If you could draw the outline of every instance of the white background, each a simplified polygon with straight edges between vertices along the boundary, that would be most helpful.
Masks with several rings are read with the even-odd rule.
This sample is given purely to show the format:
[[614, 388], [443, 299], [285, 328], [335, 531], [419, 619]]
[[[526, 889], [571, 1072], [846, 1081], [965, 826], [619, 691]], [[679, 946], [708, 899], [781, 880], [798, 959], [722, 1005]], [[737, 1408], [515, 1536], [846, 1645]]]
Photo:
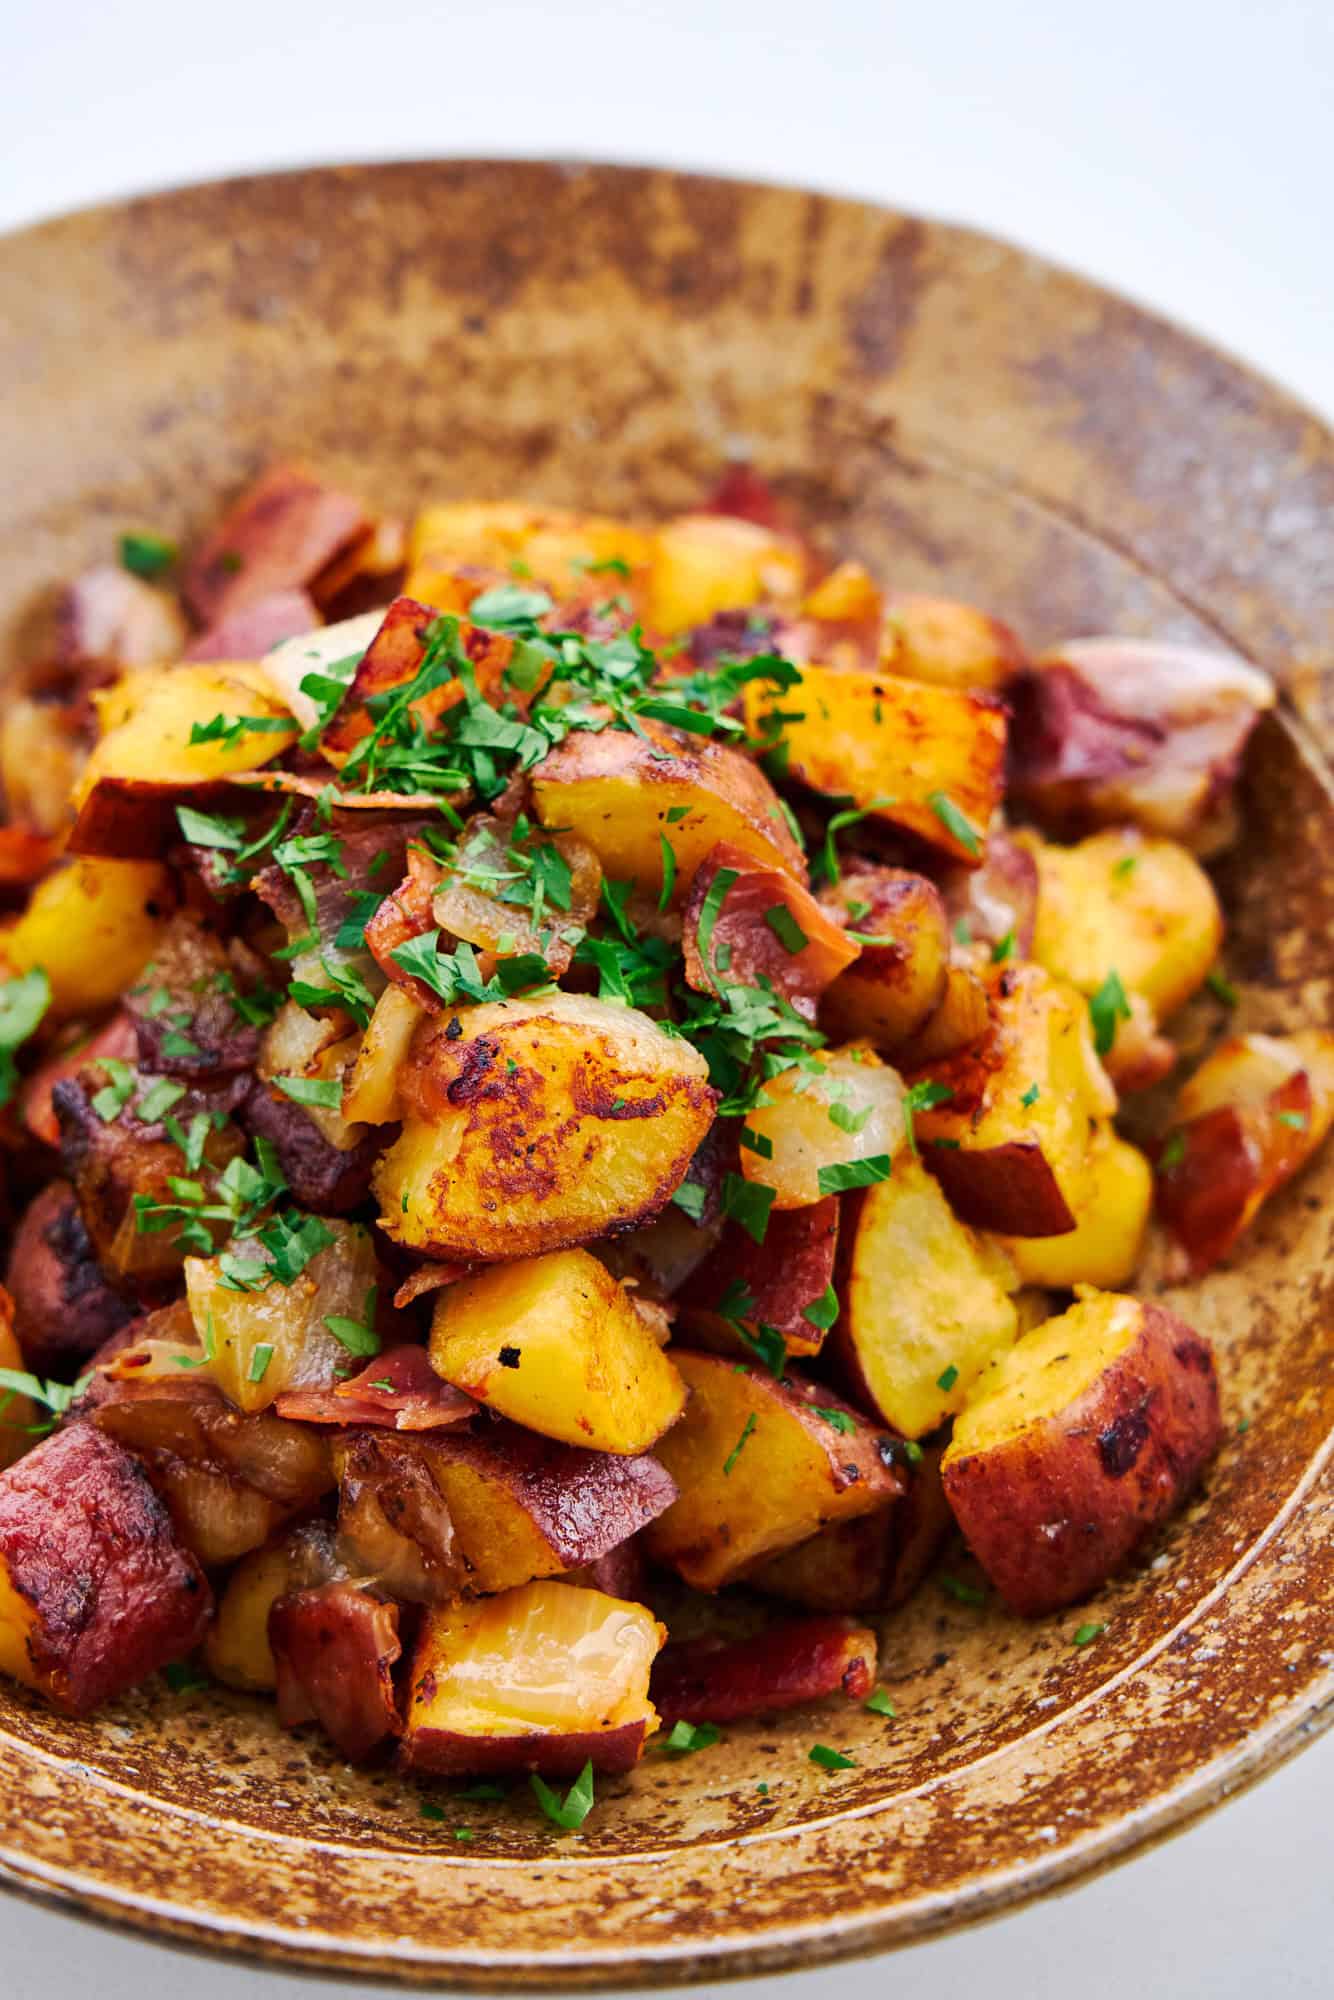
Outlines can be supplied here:
[[[1334, 0], [776, 0], [660, 0], [412, 5], [400, 0], [238, 0], [210, 8], [153, 0], [0, 0], [0, 228], [129, 191], [232, 171], [332, 159], [476, 152], [579, 155], [717, 168], [858, 193], [990, 228], [1084, 270], [1194, 326], [1334, 414]], [[1334, 1737], [1233, 1805], [1161, 1849], [1053, 1902], [896, 1957], [762, 1983], [763, 2000], [860, 2000], [896, 1981], [945, 2000], [986, 1987], [991, 2000], [1234, 2000], [1284, 2000], [1334, 1989], [1329, 1807], [1334, 1775]], [[1, 1990], [57, 2000], [165, 2000], [184, 1984], [193, 2000], [284, 2000], [312, 1992], [307, 1983], [179, 1956], [18, 1904], [5, 1906]], [[90, 328], [90, 358], [115, 331]]]

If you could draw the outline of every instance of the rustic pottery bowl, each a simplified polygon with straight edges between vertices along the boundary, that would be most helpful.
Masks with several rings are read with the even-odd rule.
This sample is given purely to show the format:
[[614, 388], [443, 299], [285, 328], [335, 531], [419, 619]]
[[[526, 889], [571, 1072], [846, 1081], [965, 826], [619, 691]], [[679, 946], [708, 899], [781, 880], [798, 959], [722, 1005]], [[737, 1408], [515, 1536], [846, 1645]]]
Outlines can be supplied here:
[[[263, 176], [118, 205], [37, 228], [1, 244], [0, 591], [8, 656], [21, 651], [45, 591], [137, 524], [188, 537], [271, 454], [300, 454], [394, 509], [433, 493], [665, 511], [695, 502], [730, 451], [747, 451], [850, 552], [896, 582], [980, 600], [1037, 642], [1102, 629], [1228, 642], [1281, 677], [1288, 696], [1247, 765], [1247, 840], [1225, 871], [1242, 1026], [1328, 1024], [1334, 960], [1334, 802], [1315, 746], [1334, 718], [1334, 441], [1316, 420], [1226, 358], [1083, 282], [985, 237], [841, 200], [673, 174], [545, 164], [452, 162]], [[58, 1720], [19, 1690], [0, 1691], [0, 1872], [13, 1886], [161, 1933], [314, 1966], [492, 1986], [661, 1981], [809, 1962], [915, 1938], [1065, 1882], [1199, 1813], [1289, 1752], [1334, 1715], [1334, 1342], [1334, 1150], [1277, 1200], [1228, 1266], [1172, 1298], [1220, 1347], [1229, 1436], [1200, 1498], [1133, 1570], [1079, 1614], [1026, 1624], [927, 1587], [887, 1631], [885, 1669], [898, 1719], [854, 1711], [732, 1730], [720, 1748], [611, 1782], [580, 1836], [560, 1837], [523, 1804], [458, 1806], [432, 1822], [397, 1776], [351, 1771], [315, 1740], [281, 1736], [266, 1702], [152, 1686], [86, 1723]], [[855, 1755], [855, 1769], [826, 1775], [805, 1754], [818, 1735]], [[1107, 1623], [1097, 1644], [1070, 1644], [1083, 1621]]]

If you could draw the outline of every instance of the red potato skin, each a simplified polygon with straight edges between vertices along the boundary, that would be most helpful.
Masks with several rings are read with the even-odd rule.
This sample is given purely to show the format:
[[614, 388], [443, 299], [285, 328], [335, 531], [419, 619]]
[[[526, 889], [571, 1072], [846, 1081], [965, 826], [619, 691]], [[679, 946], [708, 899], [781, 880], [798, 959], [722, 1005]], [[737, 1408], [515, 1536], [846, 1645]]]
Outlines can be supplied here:
[[280, 464], [269, 469], [241, 495], [187, 563], [181, 589], [191, 611], [204, 627], [212, 626], [281, 592], [306, 587], [343, 550], [365, 533], [369, 523], [360, 502], [325, 485], [299, 466]]
[[1122, 1566], [1141, 1542], [1176, 1509], [1195, 1484], [1222, 1435], [1217, 1382], [1211, 1349], [1184, 1321], [1164, 1307], [1145, 1303], [1140, 1331], [1125, 1352], [1073, 1404], [1031, 1425], [1010, 1441], [943, 1465], [944, 1495], [971, 1549], [1010, 1609], [1030, 1618], [1056, 1611], [1087, 1596]]
[[548, 1780], [573, 1781], [590, 1760], [597, 1773], [612, 1775], [629, 1771], [641, 1759], [648, 1727], [645, 1719], [607, 1730], [486, 1737], [433, 1729], [408, 1730], [398, 1748], [398, 1761], [405, 1771], [444, 1776], [500, 1777], [534, 1772]]
[[878, 1512], [830, 1526], [810, 1541], [767, 1560], [746, 1576], [748, 1586], [814, 1612], [889, 1611], [906, 1601], [925, 1575], [954, 1520], [943, 1494], [940, 1474], [941, 1446], [926, 1446], [919, 1460], [910, 1465], [908, 1483], [901, 1499]]
[[[1305, 1136], [1314, 1116], [1310, 1081], [1305, 1072], [1297, 1072], [1257, 1106], [1222, 1105], [1177, 1129], [1185, 1149], [1171, 1165], [1164, 1166], [1160, 1147], [1155, 1186], [1157, 1211], [1189, 1259], [1191, 1276], [1199, 1276], [1215, 1265], [1238, 1240], [1266, 1198], [1301, 1168], [1310, 1151]], [[1285, 1121], [1285, 1117], [1302, 1121], [1297, 1128]]]
[[268, 1632], [276, 1670], [276, 1693], [279, 1721], [287, 1729], [316, 1721], [344, 1756], [353, 1763], [365, 1761], [387, 1738], [397, 1736], [401, 1729], [392, 1671], [401, 1654], [398, 1605], [355, 1584], [335, 1582], [278, 1598], [269, 1613]]
[[747, 1639], [730, 1643], [708, 1639], [668, 1645], [654, 1661], [649, 1694], [666, 1728], [678, 1721], [725, 1723], [782, 1710], [841, 1693], [851, 1700], [864, 1700], [874, 1686], [877, 1661], [876, 1638], [870, 1630], [838, 1617], [809, 1617], [780, 1622]]
[[975, 1227], [1006, 1234], [1045, 1237], [1068, 1233], [1076, 1227], [1076, 1219], [1042, 1150], [1036, 1141], [1012, 1141], [984, 1150], [956, 1150], [927, 1141], [923, 1156], [959, 1218]]
[[220, 781], [189, 785], [107, 775], [99, 778], [81, 804], [67, 843], [69, 853], [103, 858], [149, 860], [160, 859], [180, 838], [176, 807], [187, 803], [202, 811], [219, 811], [227, 789]]
[[[860, 953], [806, 889], [781, 869], [762, 866], [751, 854], [731, 843], [718, 842], [695, 875], [684, 914], [683, 945], [687, 983], [700, 992], [717, 992], [718, 980], [699, 952], [698, 929], [705, 901], [721, 868], [736, 875], [716, 916], [708, 946], [714, 965], [720, 948], [730, 955], [724, 981], [756, 988], [764, 978], [799, 1013], [813, 1022], [821, 993]], [[790, 953], [766, 920], [766, 913], [776, 907], [786, 910], [806, 940], [800, 951]]]
[[648, 1562], [641, 1538], [633, 1534], [592, 1562], [564, 1573], [561, 1581], [592, 1589], [629, 1602], [645, 1602], [648, 1588]]
[[166, 1665], [187, 1655], [202, 1637], [212, 1611], [212, 1596], [202, 1569], [176, 1539], [168, 1513], [136, 1457], [87, 1423], [76, 1423], [43, 1441], [0, 1477], [0, 1558], [18, 1594], [38, 1611], [38, 1623], [29, 1641], [30, 1655], [49, 1700], [68, 1714], [83, 1715]]
[[26, 1210], [15, 1233], [4, 1281], [15, 1305], [15, 1329], [27, 1367], [42, 1376], [57, 1374], [68, 1364], [89, 1356], [131, 1318], [131, 1308], [105, 1281], [69, 1183], [55, 1180], [42, 1189]]
[[200, 633], [185, 650], [183, 659], [195, 662], [257, 660], [283, 640], [313, 631], [321, 624], [320, 614], [312, 600], [303, 589], [286, 589], [241, 607]]
[[[360, 663], [341, 706], [323, 733], [320, 746], [336, 758], [348, 755], [374, 726], [365, 701], [410, 682], [418, 670], [440, 611], [408, 596], [397, 597], [388, 607], [380, 629]], [[487, 698], [500, 695], [502, 674], [512, 654], [512, 642], [502, 634], [459, 621], [459, 639], [473, 666], [479, 688]], [[463, 696], [462, 683], [452, 678], [413, 704], [413, 711], [428, 732]]]
[[801, 1209], [772, 1212], [763, 1246], [734, 1223], [728, 1224], [717, 1246], [689, 1278], [677, 1296], [681, 1329], [711, 1347], [716, 1341], [739, 1352], [744, 1348], [732, 1326], [717, 1313], [718, 1304], [737, 1282], [744, 1286], [754, 1304], [745, 1314], [747, 1326], [766, 1325], [777, 1329], [792, 1353], [818, 1353], [826, 1333], [804, 1317], [805, 1311], [823, 1297], [834, 1277], [840, 1225], [840, 1197], [834, 1195]]
[[53, 1148], [59, 1147], [61, 1134], [52, 1099], [52, 1093], [58, 1083], [75, 1077], [80, 1069], [108, 1057], [133, 1062], [137, 1052], [137, 1039], [134, 1021], [126, 1011], [120, 1011], [97, 1033], [34, 1071], [22, 1088], [19, 1103], [22, 1121], [31, 1134]]

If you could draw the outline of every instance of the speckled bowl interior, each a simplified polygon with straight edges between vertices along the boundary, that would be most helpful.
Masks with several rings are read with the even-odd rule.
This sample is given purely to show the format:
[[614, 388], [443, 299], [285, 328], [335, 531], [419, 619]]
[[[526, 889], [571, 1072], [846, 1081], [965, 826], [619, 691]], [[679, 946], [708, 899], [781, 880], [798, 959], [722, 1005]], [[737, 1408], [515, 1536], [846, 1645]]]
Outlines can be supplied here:
[[[203, 187], [59, 221], [0, 243], [0, 604], [7, 658], [25, 650], [53, 586], [135, 524], [187, 537], [268, 457], [297, 453], [392, 509], [464, 494], [654, 511], [692, 504], [729, 453], [741, 450], [880, 576], [984, 602], [1035, 644], [1102, 629], [1227, 642], [1278, 674], [1287, 699], [1256, 739], [1246, 773], [1247, 840], [1223, 871], [1242, 1027], [1329, 1024], [1334, 963], [1334, 802], [1319, 759], [1334, 716], [1334, 441], [1318, 421], [1233, 363], [1092, 286], [980, 235], [824, 197], [665, 173], [543, 164], [455, 162], [306, 172]], [[735, 1728], [716, 1750], [609, 1781], [581, 1835], [561, 1838], [525, 1806], [469, 1802], [432, 1821], [396, 1775], [352, 1771], [312, 1738], [282, 1736], [266, 1702], [149, 1687], [86, 1723], [57, 1720], [19, 1690], [0, 1690], [0, 1878], [158, 1932], [309, 1964], [483, 1985], [659, 1981], [800, 1962], [903, 1941], [1054, 1886], [1199, 1812], [1298, 1744], [1333, 1711], [1334, 1153], [1274, 1202], [1239, 1253], [1204, 1283], [1169, 1295], [1220, 1347], [1229, 1436], [1197, 1503], [1086, 1611], [1030, 1624], [954, 1601], [932, 1582], [884, 1632], [895, 1721], [856, 1710]], [[805, 1752], [830, 1731], [856, 1768], [826, 1776]], [[1096, 1645], [1070, 1644], [1083, 1620], [1107, 1624]]]

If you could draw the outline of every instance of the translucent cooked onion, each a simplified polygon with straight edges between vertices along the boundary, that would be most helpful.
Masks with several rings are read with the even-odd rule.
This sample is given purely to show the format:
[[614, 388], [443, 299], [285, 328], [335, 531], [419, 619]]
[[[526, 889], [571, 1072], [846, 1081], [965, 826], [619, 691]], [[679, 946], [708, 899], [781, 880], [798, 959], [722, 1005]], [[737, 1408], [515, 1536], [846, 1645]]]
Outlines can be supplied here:
[[822, 1198], [819, 1170], [887, 1154], [891, 1159], [904, 1139], [903, 1086], [896, 1072], [865, 1052], [844, 1052], [814, 1059], [811, 1067], [791, 1069], [763, 1085], [766, 1102], [747, 1114], [746, 1127], [760, 1142], [759, 1152], [743, 1146], [739, 1158], [745, 1179], [774, 1189], [774, 1209], [805, 1207]]

